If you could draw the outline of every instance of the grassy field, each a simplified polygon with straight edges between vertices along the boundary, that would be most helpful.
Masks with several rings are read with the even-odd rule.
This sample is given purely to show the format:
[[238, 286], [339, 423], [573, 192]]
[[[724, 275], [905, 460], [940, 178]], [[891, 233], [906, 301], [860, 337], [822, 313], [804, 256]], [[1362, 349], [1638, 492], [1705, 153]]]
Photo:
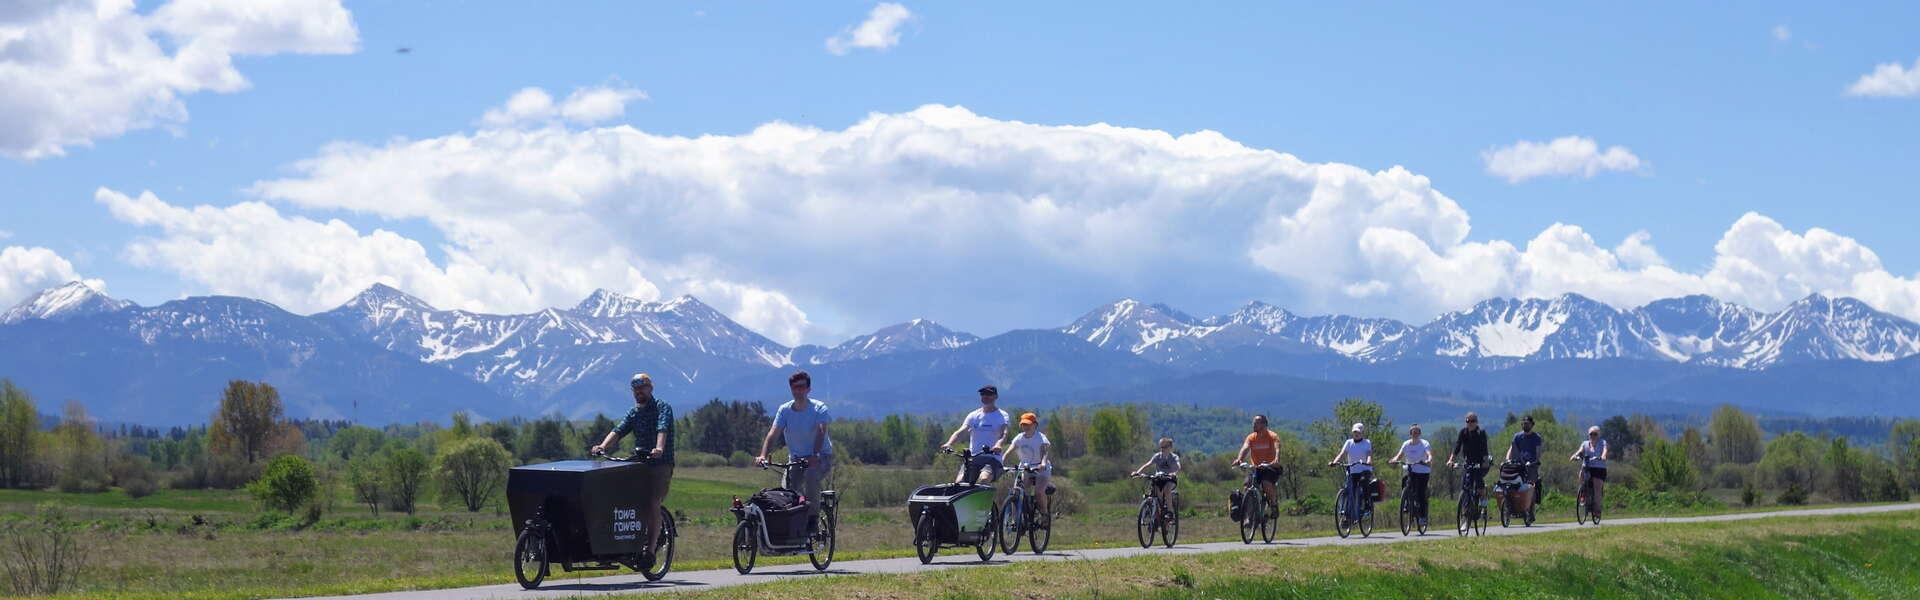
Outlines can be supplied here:
[[[137, 500], [118, 492], [91, 494], [0, 490], [0, 524], [24, 518], [39, 503], [58, 503], [78, 522], [76, 536], [90, 558], [74, 598], [248, 598], [264, 596], [313, 595], [475, 585], [510, 582], [511, 523], [498, 509], [469, 513], [425, 503], [415, 517], [385, 513], [376, 517], [342, 497], [333, 512], [309, 527], [291, 526], [293, 520], [262, 517], [242, 491], [165, 491]], [[735, 494], [745, 496], [776, 481], [770, 472], [724, 468], [679, 469], [667, 503], [683, 521], [676, 571], [726, 567], [732, 521], [725, 509]], [[844, 496], [838, 560], [908, 556], [911, 536], [900, 502], [913, 483], [950, 478], [946, 470], [871, 469], [847, 474], [858, 477], [863, 493]], [[1136, 482], [1114, 482], [1063, 493], [1062, 501], [1077, 503], [1079, 512], [1056, 520], [1055, 549], [1134, 544], [1132, 518], [1141, 487]], [[1237, 540], [1237, 529], [1223, 516], [1227, 484], [1185, 484], [1182, 542]], [[1282, 516], [1279, 529], [1282, 538], [1328, 535], [1331, 530], [1330, 516]], [[1433, 516], [1437, 531], [1451, 524], [1451, 504], [1441, 500]], [[1699, 514], [1713, 508], [1670, 508], [1630, 514]], [[1572, 513], [1550, 502], [1543, 518], [1568, 521]], [[1381, 529], [1392, 529], [1393, 504], [1381, 506]], [[1332, 482], [1315, 482], [1309, 492], [1328, 494]], [[765, 559], [765, 565], [805, 561], [804, 557]]]
[[1590, 528], [1542, 535], [1443, 540], [1423, 543], [1277, 550], [1265, 549], [1203, 555], [1142, 557], [1091, 562], [1024, 563], [994, 568], [950, 569], [905, 576], [850, 576], [766, 584], [691, 594], [690, 598], [1041, 598], [1067, 597], [1258, 598], [1400, 597], [1461, 598], [1920, 598], [1920, 516], [1910, 512], [1878, 515]]

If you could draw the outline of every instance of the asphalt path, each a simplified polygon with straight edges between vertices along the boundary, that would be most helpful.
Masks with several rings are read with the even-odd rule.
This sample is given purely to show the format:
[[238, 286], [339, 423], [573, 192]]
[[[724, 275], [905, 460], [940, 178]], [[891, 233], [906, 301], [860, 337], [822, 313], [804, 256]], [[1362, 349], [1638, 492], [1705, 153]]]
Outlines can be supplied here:
[[[1323, 546], [1404, 543], [1456, 538], [1449, 521], [1444, 529], [1425, 536], [1401, 536], [1396, 527], [1376, 529], [1371, 537], [1324, 537], [1278, 540], [1271, 544], [1228, 542], [1179, 544], [1172, 548], [1155, 547], [1148, 549], [1133, 547], [1050, 551], [1042, 556], [1024, 552], [1009, 556], [998, 554], [989, 562], [981, 563], [970, 548], [943, 550], [931, 564], [923, 565], [914, 557], [836, 562], [823, 574], [804, 562], [798, 565], [760, 566], [750, 575], [741, 575], [730, 569], [671, 573], [659, 582], [648, 582], [640, 575], [573, 578], [557, 573], [535, 590], [523, 590], [517, 583], [461, 588], [380, 593], [333, 598], [363, 600], [539, 599], [709, 589], [798, 578], [864, 574], [910, 573], [959, 568], [980, 568], [1021, 562], [1095, 560], [1145, 555], [1177, 555], [1266, 549], [1272, 551]], [[1646, 524], [1736, 521], [1775, 518], [1864, 514], [1920, 510], [1920, 503], [1793, 510], [1687, 517], [1655, 518], [1629, 518], [1605, 521], [1604, 528], [1627, 527]], [[1583, 527], [1572, 523], [1538, 524], [1532, 527], [1502, 528], [1496, 523], [1486, 529], [1487, 536], [1544, 534]], [[508, 560], [509, 544], [502, 543], [502, 561]]]

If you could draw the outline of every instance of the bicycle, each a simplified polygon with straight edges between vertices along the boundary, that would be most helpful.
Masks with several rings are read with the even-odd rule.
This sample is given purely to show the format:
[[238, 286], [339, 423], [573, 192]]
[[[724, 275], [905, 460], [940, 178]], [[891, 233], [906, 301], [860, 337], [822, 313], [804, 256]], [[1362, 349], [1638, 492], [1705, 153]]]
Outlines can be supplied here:
[[[1173, 475], [1164, 473], [1155, 473], [1151, 475], [1132, 475], [1133, 478], [1149, 479], [1149, 483], [1141, 501], [1137, 522], [1137, 532], [1138, 540], [1142, 548], [1150, 548], [1157, 535], [1166, 548], [1172, 548], [1177, 542], [1179, 532], [1178, 497], [1177, 480]], [[1157, 492], [1162, 483], [1174, 487], [1169, 490], [1170, 500], [1163, 502]]]
[[1411, 464], [1400, 461], [1395, 461], [1403, 470], [1401, 481], [1401, 493], [1397, 520], [1404, 537], [1410, 535], [1416, 530], [1423, 536], [1427, 533], [1427, 502], [1415, 500], [1411, 483], [1411, 465], [1430, 465], [1430, 460]]
[[1257, 535], [1265, 543], [1272, 543], [1277, 527], [1278, 508], [1275, 499], [1266, 497], [1258, 480], [1256, 471], [1263, 468], [1277, 468], [1270, 465], [1257, 466], [1246, 463], [1239, 463], [1236, 468], [1247, 472], [1240, 494], [1243, 513], [1238, 521], [1242, 542], [1251, 545]]
[[[535, 589], [551, 573], [551, 565], [558, 564], [563, 571], [616, 570], [623, 566], [641, 572], [648, 581], [658, 581], [670, 573], [678, 533], [670, 510], [664, 504], [660, 509], [660, 532], [652, 551], [652, 563], [646, 561], [647, 550], [640, 541], [651, 537], [648, 529], [627, 500], [607, 494], [607, 485], [617, 485], [640, 476], [633, 465], [607, 466], [604, 462], [649, 464], [651, 456], [637, 453], [625, 458], [612, 457], [603, 452], [590, 452], [591, 460], [569, 460], [512, 468], [508, 475], [509, 509], [519, 526], [514, 549], [514, 577], [524, 589]], [[587, 509], [606, 510], [614, 516], [615, 535], [600, 540], [586, 535]], [[612, 470], [614, 474], [593, 476], [590, 482], [588, 473]], [[560, 498], [579, 498], [584, 500], [565, 501]]]
[[[1342, 538], [1348, 538], [1355, 526], [1359, 528], [1363, 538], [1369, 537], [1375, 525], [1371, 490], [1353, 488], [1353, 475], [1369, 471], [1355, 471], [1353, 467], [1366, 466], [1365, 463], [1349, 463], [1346, 467], [1346, 477], [1339, 494], [1335, 517], [1336, 521], [1336, 533]], [[1327, 466], [1338, 466], [1337, 462]]]
[[1595, 496], [1595, 485], [1592, 476], [1585, 467], [1584, 459], [1590, 457], [1584, 457], [1574, 460], [1582, 464], [1580, 475], [1581, 482], [1575, 508], [1577, 523], [1584, 525], [1590, 520], [1596, 526], [1600, 524], [1601, 503]]
[[[789, 539], [791, 535], [777, 535], [770, 530], [766, 513], [761, 507], [744, 503], [736, 496], [730, 510], [736, 517], [737, 523], [733, 538], [732, 559], [736, 571], [742, 574], [750, 573], [759, 555], [780, 556], [807, 554], [810, 563], [818, 570], [825, 571], [831, 564], [836, 546], [837, 512], [837, 491], [822, 489], [817, 517], [811, 523], [811, 529], [803, 538]], [[785, 475], [798, 468], [803, 478], [807, 466], [807, 458], [796, 458], [786, 463], [766, 463], [762, 468], [779, 468]]]
[[[1516, 516], [1521, 519], [1524, 527], [1531, 527], [1535, 522], [1535, 517], [1541, 495], [1541, 483], [1530, 481], [1526, 476], [1526, 469], [1530, 466], [1538, 466], [1537, 462], [1510, 462], [1503, 464], [1502, 478], [1506, 477], [1504, 470], [1509, 466], [1515, 466], [1519, 472], [1517, 482], [1506, 482], [1503, 478], [1502, 483], [1497, 484], [1494, 499], [1498, 505], [1499, 516], [1502, 527], [1511, 527], [1511, 523]], [[1532, 495], [1528, 496], [1530, 503], [1523, 512], [1515, 508], [1516, 498], [1520, 497], [1519, 488], [1530, 483]]]
[[1462, 465], [1461, 491], [1456, 511], [1456, 530], [1459, 536], [1465, 536], [1469, 534], [1484, 535], [1487, 522], [1480, 500], [1481, 491], [1471, 474], [1484, 467], [1482, 463], [1469, 463]]
[[[1000, 509], [1000, 544], [1003, 552], [1010, 555], [1018, 549], [1021, 535], [1027, 536], [1029, 548], [1036, 554], [1043, 554], [1050, 543], [1052, 518], [1051, 505], [1047, 513], [1039, 513], [1035, 499], [1035, 493], [1027, 488], [1027, 483], [1039, 468], [1027, 463], [1021, 463], [1012, 470], [1015, 478]], [[1040, 494], [1050, 494], [1051, 490], [1039, 490]]]

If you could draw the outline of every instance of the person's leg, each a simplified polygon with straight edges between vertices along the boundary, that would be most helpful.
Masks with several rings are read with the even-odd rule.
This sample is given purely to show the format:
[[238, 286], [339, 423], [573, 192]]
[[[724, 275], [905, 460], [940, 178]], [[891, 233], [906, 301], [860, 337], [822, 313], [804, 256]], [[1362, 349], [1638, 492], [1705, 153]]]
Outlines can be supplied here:
[[1604, 487], [1606, 483], [1606, 479], [1599, 477], [1592, 478], [1594, 496], [1592, 500], [1594, 514], [1599, 515], [1604, 505], [1603, 501], [1604, 497]]
[[802, 473], [800, 494], [807, 499], [808, 507], [807, 516], [810, 522], [818, 513], [823, 501], [820, 495], [825, 479], [832, 469], [833, 462], [831, 455], [816, 455], [809, 460], [807, 466]]
[[1427, 501], [1427, 481], [1430, 474], [1424, 473], [1410, 473], [1410, 484], [1414, 505], [1413, 509], [1418, 517], [1424, 519], [1426, 515]]
[[643, 467], [649, 470], [650, 489], [644, 500], [641, 510], [642, 520], [648, 530], [648, 542], [644, 553], [650, 557], [658, 546], [660, 533], [663, 527], [660, 516], [662, 504], [669, 491], [673, 468], [672, 464], [654, 464]]

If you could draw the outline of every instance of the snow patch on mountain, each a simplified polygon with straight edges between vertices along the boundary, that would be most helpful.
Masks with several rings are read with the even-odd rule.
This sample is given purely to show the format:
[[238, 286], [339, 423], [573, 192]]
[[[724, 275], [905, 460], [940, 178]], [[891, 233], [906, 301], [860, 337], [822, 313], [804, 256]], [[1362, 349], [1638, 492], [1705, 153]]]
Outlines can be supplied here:
[[115, 312], [135, 306], [132, 302], [111, 298], [80, 281], [73, 281], [62, 285], [38, 292], [0, 314], [0, 325], [16, 323], [34, 319], [58, 321], [83, 316]]

